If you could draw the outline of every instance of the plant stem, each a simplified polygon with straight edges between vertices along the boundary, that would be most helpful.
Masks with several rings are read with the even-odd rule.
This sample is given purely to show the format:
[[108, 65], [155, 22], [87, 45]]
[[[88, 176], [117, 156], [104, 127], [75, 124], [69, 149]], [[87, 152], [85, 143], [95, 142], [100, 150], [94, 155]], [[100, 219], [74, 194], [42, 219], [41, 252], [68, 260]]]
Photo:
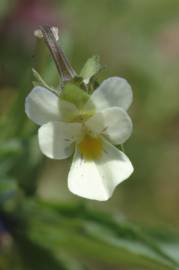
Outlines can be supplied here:
[[54, 60], [58, 71], [62, 79], [62, 83], [64, 84], [66, 82], [71, 80], [76, 76], [76, 72], [75, 71], [71, 65], [68, 60], [65, 56], [63, 51], [58, 45], [53, 32], [49, 26], [41, 26], [40, 28], [43, 34], [43, 37], [47, 45]]

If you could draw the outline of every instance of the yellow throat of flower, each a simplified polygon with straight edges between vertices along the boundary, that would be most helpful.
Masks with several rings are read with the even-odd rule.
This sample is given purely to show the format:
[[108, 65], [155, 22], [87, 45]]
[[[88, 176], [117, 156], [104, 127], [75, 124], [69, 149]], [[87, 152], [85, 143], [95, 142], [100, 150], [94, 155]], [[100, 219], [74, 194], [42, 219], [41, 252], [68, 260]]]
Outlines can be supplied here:
[[92, 137], [91, 135], [87, 134], [83, 137], [83, 138], [81, 142], [80, 142], [78, 146], [81, 154], [86, 160], [95, 160], [100, 158], [102, 153], [102, 142], [101, 138], [97, 137]]

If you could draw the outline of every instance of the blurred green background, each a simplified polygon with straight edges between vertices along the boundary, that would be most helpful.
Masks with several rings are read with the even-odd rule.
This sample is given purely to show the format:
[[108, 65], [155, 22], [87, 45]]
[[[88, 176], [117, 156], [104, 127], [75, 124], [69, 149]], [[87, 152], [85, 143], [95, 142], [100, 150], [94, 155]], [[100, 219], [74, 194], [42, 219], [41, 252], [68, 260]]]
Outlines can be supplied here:
[[[80, 222], [99, 223], [99, 236], [107, 233], [100, 225], [108, 224], [113, 234], [115, 229], [110, 224], [112, 217], [117, 217], [119, 227], [128, 218], [126, 236], [133, 240], [139, 236], [131, 236], [131, 228], [144, 228], [151, 235], [148, 228], [163, 228], [157, 231], [161, 232], [165, 227], [177, 233], [179, 226], [179, 216], [178, 212], [179, 198], [179, 85], [179, 2], [175, 0], [144, 1], [140, 0], [101, 0], [97, 1], [67, 0], [56, 1], [34, 0], [0, 0], [0, 7], [0, 193], [1, 210], [0, 215], [0, 269], [53, 269], [140, 269], [149, 269], [159, 269], [159, 266], [148, 265], [139, 258], [130, 260], [115, 246], [114, 250], [110, 249], [103, 238], [104, 251], [98, 246], [93, 247], [93, 243], [83, 242], [85, 231]], [[102, 203], [81, 199], [71, 194], [67, 189], [66, 177], [70, 162], [50, 160], [43, 157], [39, 151], [37, 141], [37, 128], [24, 114], [24, 98], [32, 88], [32, 67], [36, 68], [51, 85], [56, 85], [57, 73], [53, 62], [50, 58], [45, 46], [36, 44], [33, 31], [43, 24], [58, 25], [60, 30], [60, 43], [75, 70], [79, 72], [87, 59], [96, 54], [100, 55], [101, 63], [107, 67], [98, 80], [117, 75], [126, 78], [132, 86], [135, 100], [129, 112], [134, 124], [134, 132], [124, 149], [136, 168], [131, 178], [119, 186], [110, 200]], [[179, 244], [175, 244], [171, 252], [179, 259]], [[98, 230], [90, 226], [91, 240], [98, 236]], [[64, 218], [63, 222], [56, 217], [57, 213]], [[33, 229], [33, 237], [29, 237], [31, 225]], [[58, 243], [56, 238], [58, 234], [62, 235]], [[178, 239], [172, 234], [168, 239]], [[79, 232], [78, 238], [74, 233]], [[72, 221], [76, 227], [72, 227]]]

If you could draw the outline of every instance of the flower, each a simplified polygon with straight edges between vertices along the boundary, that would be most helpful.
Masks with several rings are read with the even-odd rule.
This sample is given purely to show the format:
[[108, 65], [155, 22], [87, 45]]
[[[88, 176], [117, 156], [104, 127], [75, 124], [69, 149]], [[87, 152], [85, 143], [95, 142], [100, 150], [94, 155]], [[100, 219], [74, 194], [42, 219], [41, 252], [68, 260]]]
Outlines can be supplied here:
[[[114, 145], [121, 145], [128, 139], [132, 131], [132, 122], [126, 111], [129, 107], [132, 101], [132, 91], [130, 86], [125, 79], [118, 77], [112, 77], [104, 81], [88, 98], [86, 94], [78, 98], [75, 91], [75, 95], [69, 95], [64, 92], [60, 97], [41, 86], [35, 87], [26, 98], [25, 109], [26, 113], [30, 119], [40, 126], [38, 133], [39, 146], [43, 154], [50, 158], [57, 159], [65, 159], [69, 157], [74, 153], [72, 164], [68, 176], [68, 186], [71, 192], [85, 198], [102, 201], [108, 200], [111, 196], [116, 186], [130, 176], [133, 171], [133, 167], [127, 156]], [[71, 88], [76, 89], [72, 84], [68, 89]]]

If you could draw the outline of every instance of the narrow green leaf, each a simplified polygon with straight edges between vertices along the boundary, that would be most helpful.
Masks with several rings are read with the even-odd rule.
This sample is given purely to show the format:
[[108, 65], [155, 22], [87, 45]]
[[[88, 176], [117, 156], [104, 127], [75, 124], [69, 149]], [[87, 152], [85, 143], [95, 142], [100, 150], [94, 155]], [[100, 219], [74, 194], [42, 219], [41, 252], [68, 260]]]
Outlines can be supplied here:
[[32, 69], [33, 74], [35, 79], [37, 80], [35, 81], [33, 81], [33, 85], [35, 86], [40, 85], [50, 90], [51, 90], [51, 91], [56, 93], [55, 89], [48, 85], [46, 82], [41, 76], [35, 69]]
[[56, 270], [68, 270], [61, 262], [61, 261], [56, 258], [49, 250], [40, 245], [36, 243], [34, 243], [29, 239], [22, 235], [18, 235], [18, 237], [16, 236], [15, 235], [16, 245], [21, 256], [20, 256], [25, 269], [28, 270], [38, 270], [40, 269], [47, 270], [51, 269]]
[[175, 258], [170, 255], [170, 253], [163, 249], [158, 241], [152, 237], [143, 229], [131, 223], [114, 219], [112, 216], [97, 211], [79, 207], [66, 205], [61, 205], [55, 206], [41, 202], [37, 204], [32, 203], [24, 208], [24, 213], [26, 217], [33, 216], [33, 219], [29, 218], [29, 226], [27, 231], [25, 232], [32, 241], [41, 245], [50, 250], [61, 250], [73, 256], [82, 256], [95, 260], [99, 260], [105, 263], [111, 263], [119, 266], [123, 265], [135, 267], [145, 267], [146, 269], [167, 270], [175, 270], [179, 265]]
[[11, 179], [6, 176], [0, 176], [0, 205], [1, 207], [4, 206], [4, 202], [5, 203], [11, 199], [15, 199], [16, 196], [18, 192], [18, 187], [16, 181], [13, 179]]
[[22, 153], [22, 144], [20, 140], [14, 139], [9, 140], [3, 141], [3, 139], [0, 143], [0, 158], [1, 156], [3, 157], [9, 155], [18, 155]]
[[102, 65], [101, 67], [99, 56], [94, 56], [87, 60], [87, 61], [82, 69], [80, 73], [80, 75], [84, 80], [86, 84], [88, 84], [91, 78], [99, 72], [102, 68]]

